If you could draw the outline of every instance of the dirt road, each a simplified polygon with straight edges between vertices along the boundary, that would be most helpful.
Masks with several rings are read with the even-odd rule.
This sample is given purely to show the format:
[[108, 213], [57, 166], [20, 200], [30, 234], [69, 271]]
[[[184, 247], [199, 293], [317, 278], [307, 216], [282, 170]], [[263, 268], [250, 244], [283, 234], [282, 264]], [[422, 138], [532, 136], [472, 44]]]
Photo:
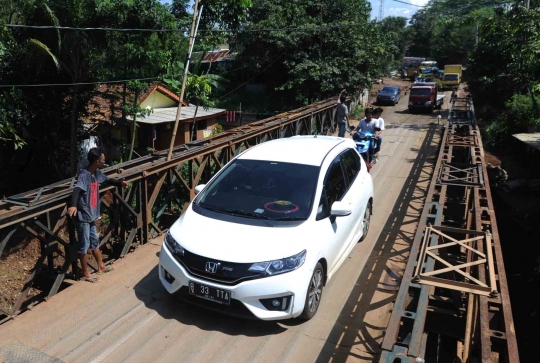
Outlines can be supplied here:
[[[437, 123], [437, 113], [429, 115], [411, 115], [406, 109], [408, 96], [404, 96], [396, 107], [385, 107], [386, 129], [378, 164], [372, 169], [375, 188], [374, 214], [368, 238], [357, 245], [323, 293], [323, 301], [316, 318], [304, 323], [297, 320], [277, 322], [247, 321], [228, 317], [180, 302], [169, 296], [159, 282], [157, 268], [161, 239], [155, 240], [115, 263], [116, 271], [101, 277], [103, 282], [96, 284], [81, 282], [0, 327], [0, 356], [6, 362], [52, 362], [51, 357], [57, 358], [56, 362], [282, 362], [373, 362], [378, 357], [379, 347], [399, 284], [400, 275], [406, 261], [409, 245], [412, 241], [433, 165], [441, 130]], [[446, 119], [447, 100], [441, 114]]]

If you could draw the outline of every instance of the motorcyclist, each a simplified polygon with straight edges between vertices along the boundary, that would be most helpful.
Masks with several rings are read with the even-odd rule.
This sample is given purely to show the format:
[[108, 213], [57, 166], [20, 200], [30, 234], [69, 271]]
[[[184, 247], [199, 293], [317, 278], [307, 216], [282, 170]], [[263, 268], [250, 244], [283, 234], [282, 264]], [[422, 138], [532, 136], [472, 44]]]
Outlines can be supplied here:
[[[351, 131], [350, 135], [355, 139], [354, 135], [358, 132], [362, 131], [372, 133], [370, 134], [375, 134], [376, 124], [373, 118], [373, 111], [371, 108], [367, 108], [365, 112], [365, 118], [362, 119], [357, 126], [353, 131]], [[370, 143], [371, 147], [370, 154], [370, 159], [373, 159], [373, 143]]]
[[373, 111], [370, 107], [365, 110], [365, 117], [362, 119], [354, 130], [350, 132], [351, 137], [352, 136], [356, 133], [360, 131], [366, 131], [374, 134], [375, 132], [375, 122], [373, 122]]

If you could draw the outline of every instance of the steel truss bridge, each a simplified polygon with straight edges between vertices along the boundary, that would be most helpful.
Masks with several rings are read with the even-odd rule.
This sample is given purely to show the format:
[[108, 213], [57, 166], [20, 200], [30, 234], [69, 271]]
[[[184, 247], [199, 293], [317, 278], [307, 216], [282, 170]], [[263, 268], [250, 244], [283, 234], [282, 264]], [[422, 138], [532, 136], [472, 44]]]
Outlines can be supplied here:
[[[458, 98], [452, 94], [451, 107], [425, 203], [381, 348], [380, 363], [420, 363], [428, 354], [442, 344], [453, 347], [455, 355], [463, 362], [519, 362], [508, 289], [481, 139], [471, 98]], [[126, 190], [109, 186], [101, 190], [103, 236], [99, 243], [109, 262], [125, 256], [128, 252], [166, 231], [169, 212], [183, 212], [195, 195], [195, 186], [205, 183], [225, 164], [245, 149], [265, 141], [296, 135], [331, 135], [335, 130], [335, 100], [326, 100], [219, 134], [210, 138], [175, 147], [172, 159], [167, 161], [167, 150], [104, 169], [104, 173], [112, 178], [124, 178], [131, 186]], [[0, 323], [6, 322], [37, 303], [53, 296], [66, 284], [78, 278], [77, 258], [74, 227], [67, 215], [67, 204], [77, 180], [73, 178], [0, 200], [0, 269], [6, 258], [31, 239], [38, 240], [41, 253], [16, 296], [0, 296]], [[37, 286], [40, 292], [36, 295], [30, 293]]]

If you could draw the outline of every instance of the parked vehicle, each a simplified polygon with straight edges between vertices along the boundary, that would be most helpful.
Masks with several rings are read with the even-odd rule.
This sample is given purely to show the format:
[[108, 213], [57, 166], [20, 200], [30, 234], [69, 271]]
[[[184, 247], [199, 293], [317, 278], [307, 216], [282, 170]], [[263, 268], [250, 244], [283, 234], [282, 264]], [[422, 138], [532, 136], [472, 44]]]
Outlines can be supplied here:
[[423, 68], [425, 69], [420, 69], [420, 72], [419, 72], [417, 77], [421, 77], [422, 78], [421, 82], [432, 82], [434, 79], [434, 75], [432, 69], [428, 68]]
[[435, 81], [440, 89], [445, 89], [449, 88], [452, 89], [458, 87], [462, 80], [462, 65], [446, 65], [444, 69], [444, 74], [441, 80]]
[[419, 65], [420, 72], [417, 72], [423, 74], [426, 79], [428, 77], [425, 75], [435, 75], [438, 71], [437, 61], [424, 61]]
[[377, 140], [374, 134], [366, 131], [356, 132], [353, 136], [353, 140], [356, 142], [357, 150], [364, 160], [367, 166], [369, 172], [372, 166], [375, 164], [374, 159], [374, 151], [376, 144]]
[[435, 82], [417, 82], [412, 85], [410, 90], [409, 97], [408, 109], [413, 112], [419, 109], [427, 110], [432, 113], [435, 108], [439, 108], [442, 106], [445, 95], [437, 93], [437, 86]]
[[385, 103], [394, 105], [398, 103], [400, 99], [401, 92], [401, 88], [398, 86], [384, 86], [379, 92], [377, 96], [377, 104], [383, 104]]
[[403, 57], [402, 60], [402, 69], [406, 69], [406, 77], [410, 77], [413, 81], [417, 73], [417, 70], [421, 63], [426, 60], [425, 58], [421, 57]]
[[207, 184], [195, 187], [196, 197], [166, 235], [159, 257], [159, 279], [168, 292], [188, 301], [220, 312], [265, 320], [287, 319], [300, 316], [304, 319], [310, 319], [317, 313], [325, 284], [332, 278], [359, 240], [364, 240], [369, 230], [373, 199], [373, 183], [364, 161], [357, 151], [354, 140], [327, 136], [297, 136], [265, 142], [250, 148], [227, 163]]

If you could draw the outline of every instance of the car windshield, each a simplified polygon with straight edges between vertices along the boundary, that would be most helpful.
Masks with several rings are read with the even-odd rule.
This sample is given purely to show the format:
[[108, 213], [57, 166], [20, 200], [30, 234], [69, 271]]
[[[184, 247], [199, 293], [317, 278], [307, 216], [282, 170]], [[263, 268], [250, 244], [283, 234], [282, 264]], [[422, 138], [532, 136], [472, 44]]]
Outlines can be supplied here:
[[200, 207], [222, 213], [244, 216], [248, 218], [256, 218], [278, 220], [294, 220], [307, 219], [311, 210], [318, 175], [319, 167], [307, 165], [290, 163], [254, 160], [237, 159], [231, 164], [201, 194], [194, 202]]
[[444, 78], [445, 81], [454, 81], [458, 80], [458, 75], [445, 75]]
[[392, 87], [384, 87], [381, 89], [381, 93], [397, 93], [397, 89]]
[[431, 93], [431, 89], [427, 88], [412, 88], [410, 92], [410, 95], [413, 96], [429, 96]]

